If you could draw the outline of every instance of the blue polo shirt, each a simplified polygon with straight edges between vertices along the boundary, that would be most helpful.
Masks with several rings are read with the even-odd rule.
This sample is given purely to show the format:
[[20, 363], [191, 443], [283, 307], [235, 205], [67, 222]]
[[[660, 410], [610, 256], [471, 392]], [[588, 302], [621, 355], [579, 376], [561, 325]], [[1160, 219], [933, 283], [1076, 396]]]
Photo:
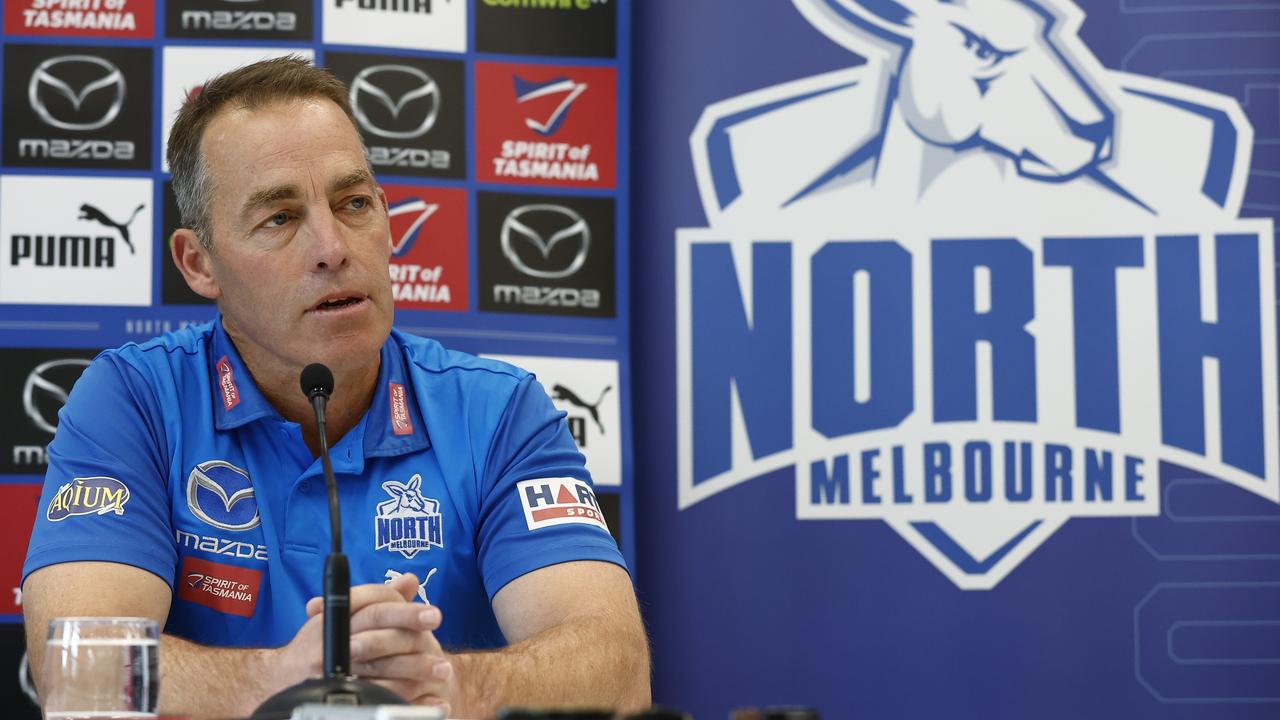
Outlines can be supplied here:
[[[303, 442], [298, 424], [284, 420], [259, 391], [217, 317], [213, 322], [104, 352], [85, 370], [60, 414], [58, 430], [48, 452], [49, 468], [22, 577], [46, 565], [76, 561], [111, 561], [140, 567], [164, 579], [175, 593], [165, 631], [204, 644], [226, 646], [278, 646], [288, 642], [305, 620], [305, 602], [322, 591], [322, 566], [331, 542], [323, 471]], [[381, 367], [371, 408], [330, 450], [341, 503], [344, 551], [350, 558], [353, 584], [384, 582], [409, 571], [421, 580], [417, 598], [441, 607], [445, 621], [436, 636], [445, 647], [489, 648], [505, 644], [489, 602], [507, 582], [540, 567], [580, 559], [625, 564], [603, 521], [584, 463], [562, 417], [531, 374], [509, 365], [448, 350], [431, 340], [393, 331], [381, 350]]]

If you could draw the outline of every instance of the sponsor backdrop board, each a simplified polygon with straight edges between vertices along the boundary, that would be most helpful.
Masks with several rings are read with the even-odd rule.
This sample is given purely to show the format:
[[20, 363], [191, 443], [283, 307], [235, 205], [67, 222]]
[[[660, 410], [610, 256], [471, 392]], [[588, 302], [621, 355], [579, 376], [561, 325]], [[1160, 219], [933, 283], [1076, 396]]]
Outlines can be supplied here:
[[[214, 305], [190, 290], [170, 262], [167, 237], [180, 224], [163, 150], [179, 104], [214, 74], [263, 58], [293, 53], [331, 67], [349, 86], [359, 129], [390, 205], [397, 327], [469, 352], [525, 359], [551, 391], [561, 384], [568, 423], [599, 474], [602, 516], [634, 564], [629, 407], [629, 277], [619, 260], [627, 257], [629, 204], [628, 121], [630, 0], [518, 3], [483, 0], [91, 0], [83, 2], [5, 1], [0, 36], [0, 93], [6, 110], [0, 124], [0, 375], [1, 424], [0, 491], [14, 495], [0, 546], [2, 588], [16, 587], [48, 444], [67, 393], [87, 361], [100, 350], [212, 319]], [[12, 625], [14, 641], [1, 646], [0, 688], [15, 695], [19, 626]], [[0, 610], [0, 622], [21, 622], [17, 592]], [[561, 377], [591, 382], [580, 391]]]
[[638, 498], [642, 589], [653, 635], [657, 696], [702, 718], [723, 718], [733, 706], [809, 704], [831, 718], [1269, 718], [1280, 712], [1280, 494], [1273, 227], [1276, 218], [1280, 9], [1271, 3], [1210, 3], [1167, 0], [1001, 0], [979, 3], [902, 0], [805, 0], [750, 4], [654, 0], [635, 17], [635, 236], [646, 241], [630, 267], [642, 300], [635, 304], [637, 476], [655, 479]]

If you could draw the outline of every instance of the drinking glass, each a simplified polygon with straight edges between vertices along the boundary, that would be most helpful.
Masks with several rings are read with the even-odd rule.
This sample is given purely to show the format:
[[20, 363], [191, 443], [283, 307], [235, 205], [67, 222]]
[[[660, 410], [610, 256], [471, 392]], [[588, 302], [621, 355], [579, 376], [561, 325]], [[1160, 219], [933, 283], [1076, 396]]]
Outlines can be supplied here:
[[55, 618], [49, 622], [40, 692], [46, 720], [153, 718], [157, 717], [159, 627], [155, 621], [146, 618], [108, 617]]

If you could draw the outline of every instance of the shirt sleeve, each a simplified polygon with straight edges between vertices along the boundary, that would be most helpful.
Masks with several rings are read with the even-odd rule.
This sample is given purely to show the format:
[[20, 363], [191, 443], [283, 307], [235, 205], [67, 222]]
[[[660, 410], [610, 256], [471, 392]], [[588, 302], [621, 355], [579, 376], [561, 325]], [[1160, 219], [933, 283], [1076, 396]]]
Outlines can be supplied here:
[[79, 561], [103, 561], [123, 563], [152, 572], [172, 586], [176, 557], [168, 495], [166, 445], [159, 403], [138, 371], [114, 353], [103, 353], [89, 365], [74, 386], [66, 405], [60, 412], [57, 431], [48, 451], [48, 465], [37, 515], [23, 571], [23, 580], [37, 569], [54, 564]]
[[484, 465], [486, 483], [482, 489], [478, 544], [478, 559], [489, 599], [510, 581], [538, 568], [569, 561], [596, 560], [627, 566], [604, 521], [583, 457], [569, 433], [564, 413], [554, 407], [541, 385], [529, 374], [518, 383], [498, 424]]

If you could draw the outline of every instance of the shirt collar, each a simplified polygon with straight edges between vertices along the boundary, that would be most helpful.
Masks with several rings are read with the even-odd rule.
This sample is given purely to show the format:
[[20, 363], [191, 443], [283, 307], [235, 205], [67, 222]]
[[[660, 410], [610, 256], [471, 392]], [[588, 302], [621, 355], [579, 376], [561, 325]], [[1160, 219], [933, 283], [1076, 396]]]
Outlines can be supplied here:
[[406, 365], [403, 348], [393, 330], [382, 347], [379, 375], [372, 402], [367, 414], [367, 421], [364, 438], [364, 453], [366, 457], [399, 455], [432, 447]]
[[[365, 457], [393, 456], [430, 448], [431, 444], [406, 366], [403, 349], [393, 331], [380, 350], [380, 369], [371, 406], [366, 414], [363, 444]], [[220, 315], [215, 319], [210, 366], [211, 385], [216, 428], [223, 431], [233, 429], [265, 417], [282, 417], [260, 391], [223, 326]]]
[[211, 389], [213, 397], [215, 427], [219, 430], [230, 430], [263, 417], [280, 417], [276, 410], [261, 393], [224, 328], [220, 314], [215, 317], [210, 367]]

